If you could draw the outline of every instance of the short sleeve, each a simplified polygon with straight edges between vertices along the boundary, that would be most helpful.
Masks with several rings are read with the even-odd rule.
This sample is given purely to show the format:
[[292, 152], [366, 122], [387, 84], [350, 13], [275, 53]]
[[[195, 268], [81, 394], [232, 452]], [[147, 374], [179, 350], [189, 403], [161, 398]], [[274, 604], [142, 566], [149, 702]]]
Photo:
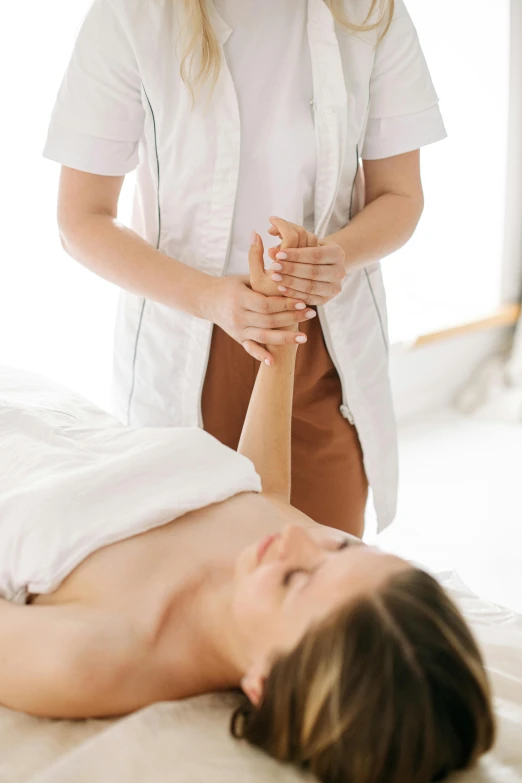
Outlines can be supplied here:
[[380, 119], [370, 119], [367, 126], [362, 153], [362, 159], [367, 160], [374, 160], [390, 157], [412, 151], [444, 139], [447, 134], [438, 104], [422, 111], [412, 114]]
[[438, 105], [438, 99], [414, 24], [402, 0], [396, 0], [394, 17], [387, 33], [378, 44], [371, 77], [369, 115], [362, 156], [366, 159], [376, 159], [404, 153], [445, 138], [446, 133]]
[[141, 79], [131, 44], [111, 0], [94, 0], [80, 30], [70, 62], [61, 85], [51, 119], [47, 141], [43, 153], [45, 157], [71, 167], [98, 174], [121, 175], [135, 168], [138, 162], [138, 145], [143, 132], [144, 116], [141, 95]]

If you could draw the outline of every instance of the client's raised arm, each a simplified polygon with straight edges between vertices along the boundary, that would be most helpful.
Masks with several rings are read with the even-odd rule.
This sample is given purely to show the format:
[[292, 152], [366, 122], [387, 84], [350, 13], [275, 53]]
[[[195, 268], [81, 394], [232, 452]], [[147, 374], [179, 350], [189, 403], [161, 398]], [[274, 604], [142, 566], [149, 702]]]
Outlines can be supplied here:
[[[270, 365], [261, 364], [251, 397], [237, 451], [251, 459], [262, 481], [263, 492], [290, 503], [291, 475], [291, 424], [296, 353], [300, 342], [305, 342], [306, 337], [296, 337], [297, 342], [280, 346], [274, 345], [269, 348], [274, 357], [274, 363]], [[255, 243], [250, 247], [249, 260], [252, 289], [268, 295], [278, 295], [277, 286], [264, 271], [263, 253], [264, 249], [261, 237], [255, 234]], [[282, 248], [299, 246], [295, 241], [291, 244], [296, 228], [281, 220]], [[315, 236], [305, 232], [309, 243], [317, 242]], [[309, 309], [310, 317], [315, 317], [315, 310]], [[297, 324], [289, 329], [297, 332]]]

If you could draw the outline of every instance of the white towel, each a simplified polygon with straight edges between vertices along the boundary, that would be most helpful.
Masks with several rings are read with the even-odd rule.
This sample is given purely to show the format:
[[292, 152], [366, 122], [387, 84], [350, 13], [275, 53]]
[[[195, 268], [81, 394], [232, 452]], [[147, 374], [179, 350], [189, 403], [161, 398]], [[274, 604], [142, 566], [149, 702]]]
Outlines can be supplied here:
[[261, 490], [260, 479], [251, 461], [225, 446], [200, 428], [129, 428], [84, 398], [40, 376], [9, 368], [0, 368], [0, 596], [15, 602], [24, 603], [28, 594], [52, 593], [80, 562], [102, 547], [160, 526], [189, 512], [226, 499], [240, 492]]

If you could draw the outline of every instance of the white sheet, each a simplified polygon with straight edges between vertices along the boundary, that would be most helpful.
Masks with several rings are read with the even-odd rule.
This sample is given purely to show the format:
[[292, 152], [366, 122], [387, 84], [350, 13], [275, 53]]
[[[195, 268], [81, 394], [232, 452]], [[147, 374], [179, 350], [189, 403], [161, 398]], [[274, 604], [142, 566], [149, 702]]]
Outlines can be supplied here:
[[38, 376], [9, 368], [0, 368], [0, 596], [15, 602], [25, 602], [28, 593], [40, 594], [53, 592], [64, 578], [91, 553], [102, 547], [164, 524], [188, 512], [226, 499], [242, 491], [260, 491], [261, 484], [252, 462], [198, 428], [150, 428], [134, 429], [126, 427], [88, 401]]

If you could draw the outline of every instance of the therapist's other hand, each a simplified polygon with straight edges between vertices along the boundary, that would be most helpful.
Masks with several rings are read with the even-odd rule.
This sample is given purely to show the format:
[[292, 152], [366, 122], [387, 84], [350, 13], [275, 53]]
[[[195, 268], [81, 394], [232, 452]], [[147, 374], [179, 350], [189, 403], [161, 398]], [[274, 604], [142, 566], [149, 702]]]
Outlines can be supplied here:
[[[272, 282], [276, 282], [278, 293], [294, 298], [299, 297], [308, 305], [323, 305], [340, 293], [346, 273], [345, 264], [345, 252], [340, 245], [332, 244], [319, 240], [312, 234], [296, 224], [292, 224], [277, 217], [270, 217], [271, 228], [268, 233], [283, 238], [281, 245], [269, 249], [268, 253], [273, 263], [269, 270]], [[288, 226], [291, 226], [299, 245], [284, 245], [285, 234], [288, 238]], [[309, 242], [309, 237], [315, 237], [316, 245], [303, 244], [305, 236]], [[278, 257], [281, 253], [286, 254], [286, 258]]]
[[269, 349], [269, 345], [281, 345], [294, 342], [300, 335], [306, 342], [306, 335], [293, 331], [285, 331], [285, 329], [308, 319], [307, 313], [314, 312], [307, 309], [301, 299], [281, 296], [267, 296], [262, 293], [252, 290], [248, 276], [228, 276], [230, 277], [211, 278], [203, 294], [203, 303], [201, 309], [203, 316], [217, 325], [243, 346], [249, 355], [260, 361], [274, 363], [274, 358]]
[[[317, 247], [318, 241], [316, 235], [297, 225], [283, 219], [278, 219], [278, 234], [282, 241], [276, 248], [269, 248], [268, 253], [273, 260], [274, 253], [280, 250], [285, 251], [291, 248]], [[268, 296], [282, 296], [278, 288], [278, 282], [273, 280], [273, 271], [264, 268], [264, 264], [257, 263], [257, 254], [252, 264], [252, 253], [249, 257], [250, 275], [250, 283], [253, 290], [261, 292]], [[262, 252], [264, 252], [264, 246], [260, 236], [258, 240]]]

